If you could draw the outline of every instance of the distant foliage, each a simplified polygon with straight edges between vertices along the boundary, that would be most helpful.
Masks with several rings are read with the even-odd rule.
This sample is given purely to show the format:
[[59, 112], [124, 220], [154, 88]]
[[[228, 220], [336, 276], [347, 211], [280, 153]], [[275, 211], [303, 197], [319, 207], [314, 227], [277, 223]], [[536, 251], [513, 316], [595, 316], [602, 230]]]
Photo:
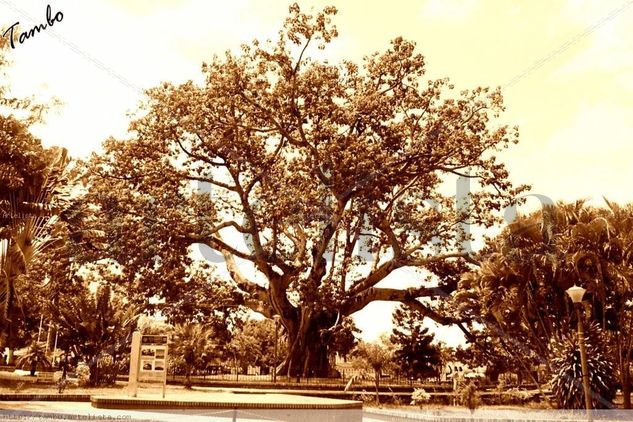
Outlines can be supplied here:
[[390, 372], [394, 365], [394, 347], [390, 340], [387, 336], [382, 336], [379, 341], [374, 343], [360, 342], [352, 353], [354, 358], [353, 365], [358, 369], [369, 371], [373, 370], [374, 374], [374, 378], [376, 395], [376, 403], [379, 404], [380, 400], [379, 392], [380, 380], [384, 373]]
[[187, 366], [182, 356], [177, 356], [169, 353], [168, 358], [168, 374], [172, 376], [177, 375], [185, 375], [187, 372]]
[[51, 364], [46, 355], [44, 348], [41, 343], [33, 341], [30, 346], [26, 353], [19, 358], [16, 362], [16, 367], [24, 369], [29, 369], [33, 375], [36, 370], [49, 369], [51, 368]]
[[172, 349], [172, 354], [176, 357], [181, 358], [184, 365], [186, 377], [185, 384], [186, 389], [191, 387], [191, 376], [194, 370], [201, 368], [206, 364], [213, 355], [215, 346], [213, 339], [214, 337], [214, 330], [200, 324], [187, 323], [177, 325], [174, 330]]
[[[553, 361], [554, 375], [552, 381], [552, 388], [558, 407], [568, 409], [585, 409], [580, 354], [576, 339], [555, 344], [557, 357]], [[609, 408], [613, 406], [613, 401], [615, 397], [617, 380], [614, 375], [614, 368], [604, 347], [601, 340], [601, 331], [597, 324], [593, 323], [587, 329], [585, 335], [585, 342], [588, 353], [588, 366], [590, 378], [590, 386], [592, 393], [592, 408], [597, 409]]]

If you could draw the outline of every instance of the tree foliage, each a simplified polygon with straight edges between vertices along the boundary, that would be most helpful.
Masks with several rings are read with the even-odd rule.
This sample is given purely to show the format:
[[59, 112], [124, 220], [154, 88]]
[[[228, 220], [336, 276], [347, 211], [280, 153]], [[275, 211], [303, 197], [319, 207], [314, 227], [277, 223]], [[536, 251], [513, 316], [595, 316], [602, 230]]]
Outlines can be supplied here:
[[31, 376], [34, 376], [37, 370], [47, 370], [53, 368], [47, 356], [43, 344], [38, 342], [33, 341], [24, 354], [17, 359], [16, 364], [16, 368], [27, 369], [30, 371]]
[[185, 365], [186, 373], [185, 388], [191, 388], [191, 375], [194, 369], [201, 369], [214, 354], [216, 345], [215, 336], [213, 330], [200, 324], [192, 323], [186, 323], [175, 326], [173, 338], [173, 348], [171, 353], [176, 356], [181, 358]]
[[434, 334], [430, 333], [428, 328], [423, 326], [424, 315], [414, 309], [398, 307], [393, 316], [394, 327], [390, 338], [395, 347], [394, 357], [400, 368], [407, 377], [415, 379], [422, 378], [426, 378], [438, 375], [438, 368], [441, 363], [440, 351], [438, 347], [432, 344], [434, 338]]
[[484, 335], [495, 339], [508, 356], [515, 356], [527, 367], [537, 364], [546, 364], [552, 371], [551, 364], [555, 350], [551, 347], [552, 341], [560, 342], [574, 330], [576, 319], [566, 289], [575, 284], [586, 287], [585, 301], [590, 320], [598, 323], [603, 331], [604, 340], [609, 346], [609, 360], [618, 364], [618, 369], [625, 392], [625, 404], [630, 403], [629, 376], [632, 345], [631, 314], [633, 290], [633, 210], [630, 206], [622, 207], [607, 201], [608, 208], [587, 207], [582, 201], [545, 208], [528, 216], [520, 217], [491, 242], [482, 254], [482, 263], [480, 268], [462, 278], [456, 301], [460, 313], [471, 316], [485, 325]]
[[28, 316], [16, 314], [21, 297], [15, 294], [23, 291], [32, 294], [25, 286], [16, 286], [27, 273], [36, 256], [56, 240], [50, 229], [50, 225], [58, 216], [63, 200], [60, 195], [65, 185], [66, 169], [69, 161], [66, 150], [59, 148], [44, 148], [39, 140], [30, 133], [30, 124], [40, 120], [47, 105], [37, 103], [31, 98], [18, 98], [11, 95], [9, 86], [4, 83], [7, 69], [10, 64], [6, 54], [7, 40], [3, 37], [0, 41], [0, 73], [3, 77], [0, 83], [0, 344], [15, 347], [15, 333], [20, 330], [20, 323], [26, 320]]
[[379, 390], [380, 388], [380, 381], [384, 373], [394, 368], [394, 346], [387, 336], [383, 336], [378, 342], [359, 342], [352, 355], [355, 359], [354, 364], [361, 369], [367, 369], [373, 372], [374, 376], [376, 399], [376, 403], [380, 402]]
[[[314, 48], [325, 49], [338, 32], [331, 21], [337, 10], [330, 6], [315, 14], [305, 14], [295, 3], [275, 43], [254, 41], [239, 52], [216, 56], [203, 66], [204, 83], [164, 84], [150, 90], [140, 114], [131, 124], [130, 140], [105, 142], [103, 154], [91, 160], [91, 191], [109, 228], [110, 257], [123, 265], [127, 276], [158, 291], [166, 290], [157, 280], [167, 284], [183, 278], [190, 263], [189, 249], [201, 243], [223, 257], [239, 296], [237, 302], [268, 317], [278, 313], [291, 341], [285, 365], [294, 373], [327, 374], [328, 329], [376, 300], [405, 302], [441, 323], [457, 322], [456, 316], [444, 314], [416, 298], [447, 296], [456, 286], [456, 274], [465, 269], [462, 246], [468, 235], [463, 224], [490, 226], [496, 221], [494, 212], [509, 204], [523, 187], [514, 188], [496, 154], [518, 140], [517, 130], [493, 122], [504, 109], [500, 91], [480, 88], [455, 92], [448, 79], [425, 80], [425, 60], [408, 40], [394, 39], [385, 51], [372, 54], [361, 63], [346, 61], [336, 64], [310, 57]], [[439, 288], [421, 281], [414, 288], [399, 290], [376, 285], [402, 267], [417, 267], [439, 277]], [[458, 177], [471, 181], [470, 194], [458, 200], [442, 191], [441, 185]]]
[[16, 285], [21, 277], [25, 276], [37, 255], [55, 243], [55, 235], [51, 230], [51, 225], [59, 215], [61, 189], [65, 182], [65, 169], [68, 163], [66, 151], [58, 148], [44, 149], [40, 141], [32, 136], [25, 125], [13, 117], [0, 115], [0, 306], [0, 337], [4, 343], [11, 334], [11, 322], [14, 316]]
[[57, 312], [48, 312], [59, 331], [59, 340], [58, 347], [73, 353], [77, 358], [85, 362], [90, 369], [89, 383], [93, 386], [99, 385], [105, 382], [114, 380], [109, 373], [102, 373], [101, 369], [105, 366], [113, 366], [128, 354], [132, 334], [136, 327], [136, 321], [139, 315], [138, 309], [130, 305], [122, 294], [114, 291], [109, 284], [96, 282], [92, 283], [88, 280], [74, 288], [73, 294], [60, 294]]
[[[250, 366], [258, 366], [265, 370], [276, 366], [280, 361], [279, 357], [284, 356], [286, 347], [286, 339], [283, 332], [283, 327], [278, 328], [277, 336], [275, 336], [275, 323], [271, 320], [251, 320], [247, 321], [232, 333], [232, 337], [225, 350], [226, 357], [233, 360], [236, 369], [243, 368]], [[277, 341], [277, 356], [275, 356], [275, 341]]]

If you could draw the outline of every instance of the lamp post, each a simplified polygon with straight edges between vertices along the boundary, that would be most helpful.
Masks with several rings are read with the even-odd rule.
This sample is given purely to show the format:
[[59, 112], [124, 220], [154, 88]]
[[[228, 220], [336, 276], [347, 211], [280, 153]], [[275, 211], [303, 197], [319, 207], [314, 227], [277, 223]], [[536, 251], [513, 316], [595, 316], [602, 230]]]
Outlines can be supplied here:
[[276, 379], [277, 377], [276, 373], [277, 369], [277, 365], [278, 345], [278, 331], [280, 319], [280, 315], [276, 314], [273, 316], [275, 323], [275, 331], [274, 352], [273, 379], [273, 383], [276, 383]]
[[576, 310], [577, 319], [578, 343], [580, 351], [583, 385], [585, 400], [585, 406], [587, 413], [588, 420], [592, 422], [591, 405], [591, 400], [589, 380], [589, 375], [586, 350], [585, 346], [584, 329], [582, 319], [581, 310], [580, 310], [583, 297], [586, 290], [579, 286], [574, 285], [566, 291], [573, 303]]

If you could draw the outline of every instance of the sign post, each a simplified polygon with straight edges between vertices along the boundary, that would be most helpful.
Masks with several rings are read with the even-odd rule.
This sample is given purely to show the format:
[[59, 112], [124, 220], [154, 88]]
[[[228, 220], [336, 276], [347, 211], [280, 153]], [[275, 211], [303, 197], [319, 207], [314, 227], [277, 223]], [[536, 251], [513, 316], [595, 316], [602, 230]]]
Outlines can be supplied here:
[[138, 389], [138, 381], [140, 358], [141, 332], [135, 331], [132, 336], [131, 350], [130, 359], [129, 380], [128, 385], [128, 395], [131, 397], [136, 397]]
[[167, 379], [168, 335], [142, 335], [138, 332], [134, 332], [132, 340], [132, 349], [130, 361], [130, 371], [129, 386], [130, 396], [136, 397], [139, 382], [153, 382], [160, 381], [162, 384], [162, 397], [165, 397]]

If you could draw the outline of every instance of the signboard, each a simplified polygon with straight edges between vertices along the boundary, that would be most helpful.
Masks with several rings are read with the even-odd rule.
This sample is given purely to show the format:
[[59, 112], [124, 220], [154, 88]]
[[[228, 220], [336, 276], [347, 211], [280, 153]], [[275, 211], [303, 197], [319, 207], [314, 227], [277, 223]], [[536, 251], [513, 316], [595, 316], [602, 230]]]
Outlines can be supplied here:
[[143, 335], [141, 339], [140, 354], [140, 362], [139, 381], [161, 381], [165, 378], [167, 361], [167, 336]]
[[165, 392], [167, 376], [168, 335], [142, 335], [138, 332], [134, 332], [132, 339], [132, 344], [130, 360], [130, 366], [128, 390], [130, 396], [136, 397], [139, 382], [162, 382], [163, 386], [163, 399], [165, 396]]

